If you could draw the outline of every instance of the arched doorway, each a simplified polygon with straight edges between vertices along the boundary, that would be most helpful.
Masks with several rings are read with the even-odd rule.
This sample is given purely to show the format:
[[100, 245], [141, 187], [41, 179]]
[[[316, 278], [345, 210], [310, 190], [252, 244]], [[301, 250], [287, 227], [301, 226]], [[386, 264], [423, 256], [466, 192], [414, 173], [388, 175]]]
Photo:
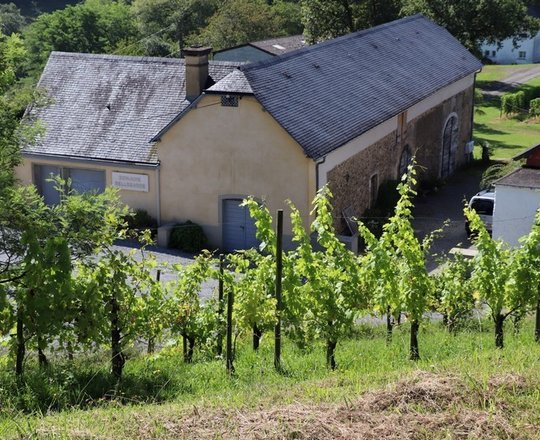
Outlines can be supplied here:
[[441, 171], [440, 174], [441, 178], [446, 178], [452, 174], [455, 168], [455, 157], [457, 152], [459, 131], [458, 118], [456, 114], [452, 113], [447, 119], [443, 132], [442, 145]]

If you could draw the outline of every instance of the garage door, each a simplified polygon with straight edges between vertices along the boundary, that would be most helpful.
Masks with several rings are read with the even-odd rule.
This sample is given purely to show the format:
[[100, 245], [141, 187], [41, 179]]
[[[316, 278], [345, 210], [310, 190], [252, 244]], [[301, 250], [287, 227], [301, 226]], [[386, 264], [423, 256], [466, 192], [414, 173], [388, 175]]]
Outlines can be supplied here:
[[259, 242], [256, 238], [256, 228], [253, 220], [250, 216], [247, 207], [240, 206], [242, 199], [225, 199], [223, 202], [222, 218], [223, 236], [223, 249], [229, 252], [241, 249], [247, 249], [258, 246]]
[[56, 183], [50, 180], [54, 177], [59, 176], [61, 171], [60, 167], [47, 165], [43, 165], [39, 166], [36, 166], [35, 170], [36, 172], [36, 185], [40, 194], [44, 197], [44, 202], [48, 205], [54, 205], [60, 203], [60, 196], [56, 188]]
[[105, 190], [105, 175], [104, 171], [68, 168], [68, 174], [71, 180], [71, 188], [80, 194], [88, 192], [101, 193]]

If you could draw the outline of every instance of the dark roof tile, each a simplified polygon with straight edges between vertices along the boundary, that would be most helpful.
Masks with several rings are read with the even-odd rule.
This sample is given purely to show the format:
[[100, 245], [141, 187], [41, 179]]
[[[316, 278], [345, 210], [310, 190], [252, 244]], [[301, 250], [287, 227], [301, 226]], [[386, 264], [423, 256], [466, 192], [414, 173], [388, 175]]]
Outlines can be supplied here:
[[[53, 102], [49, 105], [36, 111], [36, 116], [44, 123], [46, 131], [42, 139], [35, 145], [24, 147], [23, 152], [42, 154], [155, 164], [158, 160], [154, 146], [149, 143], [153, 136], [189, 104], [185, 97], [185, 75], [184, 60], [178, 59], [52, 52], [38, 85], [47, 90]], [[237, 67], [239, 63], [213, 62], [209, 66], [210, 75], [216, 83]]]
[[318, 159], [379, 124], [403, 111], [442, 88], [480, 69], [482, 64], [471, 54], [447, 31], [420, 15], [416, 15], [305, 48], [265, 61], [246, 65], [241, 68], [249, 82], [257, 99], [303, 148], [308, 157]]

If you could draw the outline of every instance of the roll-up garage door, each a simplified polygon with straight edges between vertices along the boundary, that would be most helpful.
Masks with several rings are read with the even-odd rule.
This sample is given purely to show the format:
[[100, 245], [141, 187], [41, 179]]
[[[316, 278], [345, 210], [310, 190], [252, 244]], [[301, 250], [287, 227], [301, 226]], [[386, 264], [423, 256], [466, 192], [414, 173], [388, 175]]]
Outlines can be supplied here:
[[68, 171], [69, 178], [71, 179], [71, 186], [73, 190], [81, 194], [87, 192], [102, 193], [105, 189], [105, 171], [70, 168]]
[[259, 242], [256, 238], [256, 229], [254, 221], [250, 216], [249, 211], [246, 207], [240, 206], [242, 199], [225, 199], [223, 202], [222, 213], [223, 249], [228, 252], [243, 249], [247, 249], [258, 246]]

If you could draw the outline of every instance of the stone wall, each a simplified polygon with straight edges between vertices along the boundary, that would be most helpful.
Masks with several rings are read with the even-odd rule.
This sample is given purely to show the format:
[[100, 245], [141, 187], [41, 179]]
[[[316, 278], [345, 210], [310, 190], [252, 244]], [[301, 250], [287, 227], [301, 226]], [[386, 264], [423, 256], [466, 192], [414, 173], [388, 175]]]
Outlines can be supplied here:
[[440, 176], [443, 130], [448, 117], [453, 113], [457, 114], [459, 123], [458, 146], [455, 155], [456, 170], [466, 162], [465, 143], [472, 138], [473, 86], [408, 122], [405, 137], [400, 140], [398, 136], [398, 128], [374, 144], [349, 158], [328, 172], [327, 177], [330, 188], [334, 196], [333, 200], [335, 224], [338, 233], [347, 233], [348, 229], [342, 212], [347, 209], [355, 216], [361, 217], [370, 206], [370, 177], [377, 172], [379, 186], [386, 181], [397, 179], [399, 163], [402, 152], [407, 145], [415, 156], [419, 165], [419, 180], [425, 182], [436, 181]]

